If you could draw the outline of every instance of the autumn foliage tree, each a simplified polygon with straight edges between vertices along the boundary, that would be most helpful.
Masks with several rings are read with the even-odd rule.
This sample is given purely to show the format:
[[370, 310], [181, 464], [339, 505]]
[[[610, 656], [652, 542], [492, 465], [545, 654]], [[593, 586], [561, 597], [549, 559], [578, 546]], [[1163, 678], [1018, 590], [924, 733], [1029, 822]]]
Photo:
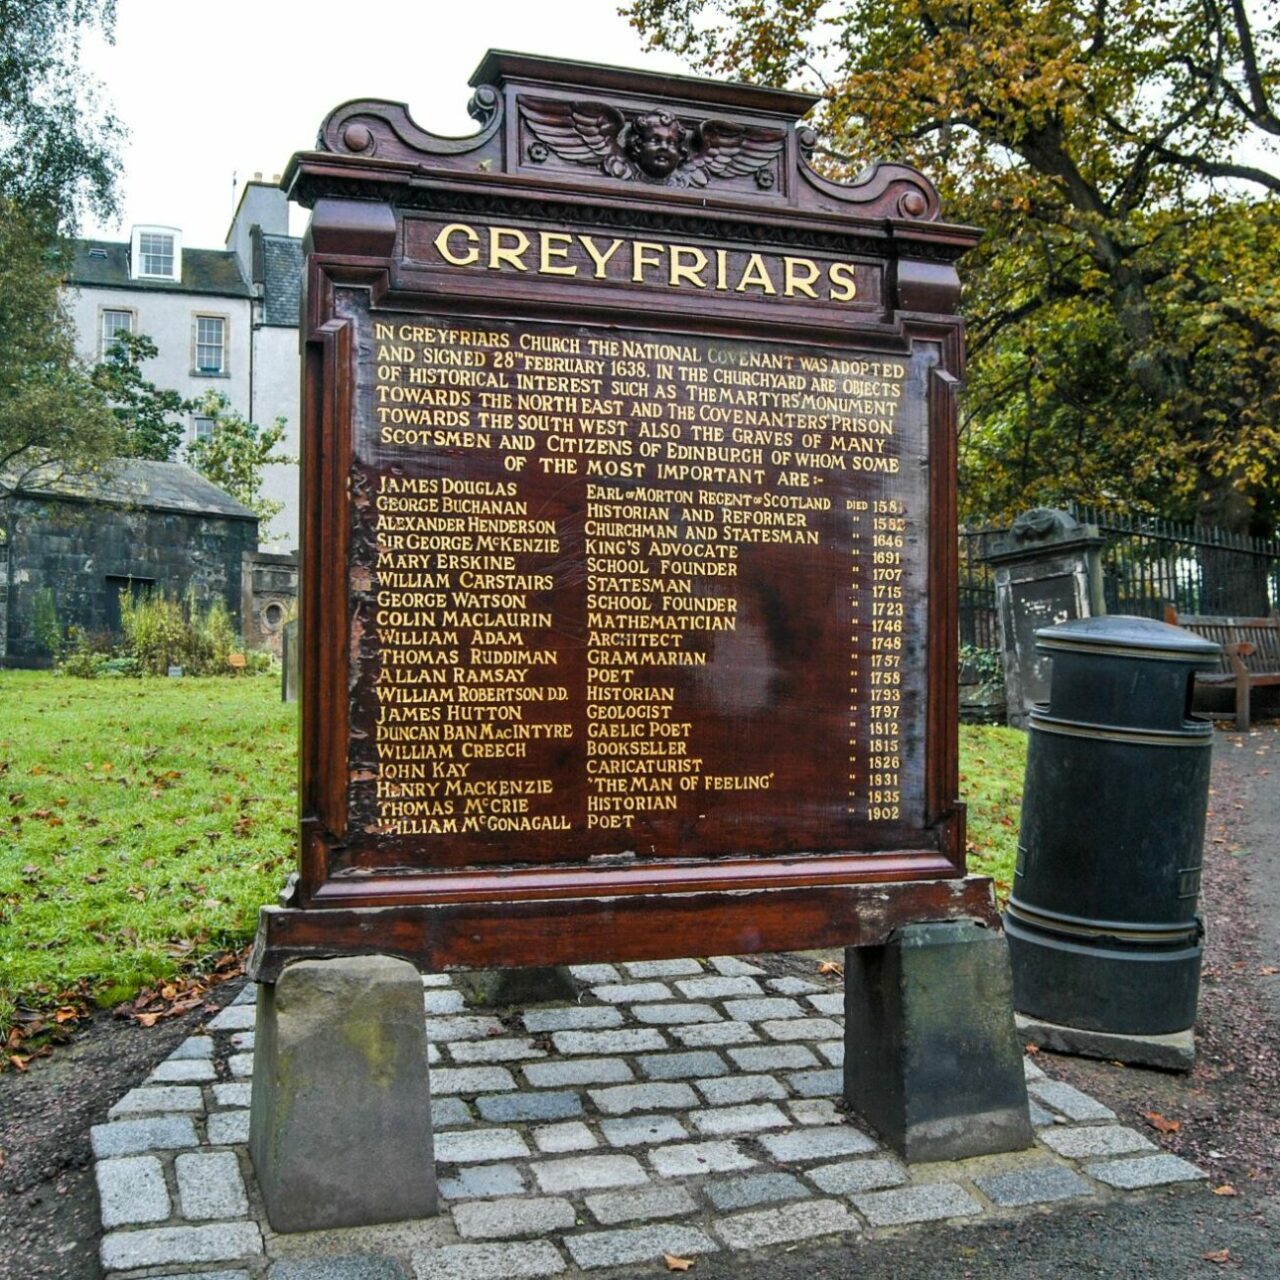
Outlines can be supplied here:
[[830, 168], [850, 176], [867, 158], [907, 160], [940, 183], [947, 217], [981, 225], [988, 235], [965, 265], [972, 365], [962, 448], [962, 501], [970, 513], [997, 515], [1030, 503], [1075, 499], [1125, 502], [1170, 516], [1196, 517], [1238, 532], [1273, 534], [1280, 519], [1280, 171], [1267, 157], [1270, 140], [1280, 138], [1276, 5], [1224, 0], [633, 0], [624, 11], [653, 45], [675, 51], [711, 73], [817, 89]]
[[286, 434], [286, 418], [278, 416], [270, 427], [262, 427], [232, 410], [226, 396], [219, 392], [210, 392], [192, 406], [198, 414], [211, 420], [209, 435], [194, 440], [186, 449], [187, 462], [199, 472], [257, 514], [265, 528], [283, 508], [283, 503], [267, 498], [262, 492], [265, 469], [268, 465], [296, 463], [297, 459], [276, 451]]
[[91, 474], [122, 449], [121, 431], [84, 363], [76, 356], [74, 328], [61, 293], [66, 264], [66, 240], [85, 209], [108, 215], [114, 208], [121, 126], [99, 102], [98, 89], [79, 69], [81, 36], [94, 29], [111, 36], [115, 0], [0, 0], [0, 499], [38, 473], [43, 481]]
[[172, 460], [181, 440], [184, 427], [182, 416], [191, 406], [177, 391], [157, 386], [144, 376], [143, 365], [158, 354], [156, 344], [148, 335], [120, 332], [92, 373], [93, 384], [105, 397], [121, 429], [120, 452], [128, 456], [163, 461]]
[[37, 224], [24, 211], [0, 198], [0, 500], [38, 477], [43, 483], [88, 477], [122, 451], [122, 433], [84, 363], [76, 356], [74, 327], [64, 305], [61, 292], [63, 262], [56, 243], [41, 235]]

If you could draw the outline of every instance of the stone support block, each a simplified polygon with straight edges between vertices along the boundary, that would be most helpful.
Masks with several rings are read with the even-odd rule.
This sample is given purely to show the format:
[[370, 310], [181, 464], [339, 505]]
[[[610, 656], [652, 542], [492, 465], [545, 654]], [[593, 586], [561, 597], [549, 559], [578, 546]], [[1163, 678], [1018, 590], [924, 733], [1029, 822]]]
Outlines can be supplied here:
[[249, 1148], [271, 1225], [279, 1232], [366, 1225], [423, 1217], [437, 1211], [422, 983], [413, 965], [386, 956], [296, 962], [285, 969], [275, 986], [264, 986], [258, 999]]
[[883, 946], [846, 949], [846, 1051], [843, 1072], [844, 1098], [908, 1162], [951, 1160], [1028, 1148], [1034, 1144], [1021, 1052], [1014, 1026], [1010, 966], [1004, 937], [969, 922], [912, 924], [899, 930]]

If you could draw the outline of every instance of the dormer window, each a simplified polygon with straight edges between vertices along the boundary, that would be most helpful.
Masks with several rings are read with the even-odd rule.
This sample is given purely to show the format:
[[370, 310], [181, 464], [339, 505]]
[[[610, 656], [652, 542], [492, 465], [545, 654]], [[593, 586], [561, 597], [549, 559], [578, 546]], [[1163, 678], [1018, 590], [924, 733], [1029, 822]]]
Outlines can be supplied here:
[[173, 236], [159, 233], [142, 233], [139, 238], [139, 247], [141, 260], [139, 273], [145, 276], [158, 276], [172, 279], [174, 275], [174, 241]]
[[131, 274], [134, 279], [178, 281], [181, 275], [181, 251], [180, 234], [175, 228], [155, 227], [134, 227], [131, 248]]

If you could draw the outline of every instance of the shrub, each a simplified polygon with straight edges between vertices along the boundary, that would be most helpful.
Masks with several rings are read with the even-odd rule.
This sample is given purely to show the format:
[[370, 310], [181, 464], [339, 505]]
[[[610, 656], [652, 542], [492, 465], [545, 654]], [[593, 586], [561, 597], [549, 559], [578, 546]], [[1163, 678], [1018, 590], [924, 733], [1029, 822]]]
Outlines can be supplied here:
[[1004, 680], [1002, 653], [998, 650], [982, 648], [968, 644], [961, 644], [959, 654], [960, 682], [976, 684], [986, 689], [998, 688]]
[[142, 674], [165, 675], [172, 666], [180, 667], [187, 675], [224, 675], [232, 672], [228, 659], [240, 646], [227, 609], [221, 600], [215, 600], [206, 608], [201, 607], [192, 592], [182, 601], [159, 594], [135, 599], [121, 597], [121, 618], [124, 631], [124, 652]]
[[135, 598], [123, 591], [119, 600], [125, 652], [136, 661], [141, 672], [163, 676], [171, 665], [182, 665], [181, 655], [187, 647], [186, 640], [188, 627], [182, 606], [177, 600], [159, 593]]
[[70, 652], [66, 653], [59, 668], [62, 674], [83, 678], [93, 678], [109, 674], [136, 674], [136, 663], [130, 658], [123, 658], [116, 654], [112, 637], [109, 631], [92, 632], [73, 626], [69, 630]]
[[[119, 600], [124, 643], [117, 646], [109, 632], [91, 633], [72, 628], [72, 649], [59, 667], [63, 674], [81, 678], [108, 676], [166, 675], [171, 667], [180, 667], [186, 676], [264, 674], [275, 666], [269, 653], [245, 653], [224, 603], [218, 599], [202, 608], [192, 591], [182, 600], [160, 594], [135, 597], [125, 591]], [[245, 662], [238, 670], [229, 663], [232, 653], [244, 653]]]
[[52, 589], [45, 586], [36, 592], [33, 599], [32, 616], [33, 636], [39, 649], [56, 660], [62, 652], [64, 638], [58, 621], [55, 601]]

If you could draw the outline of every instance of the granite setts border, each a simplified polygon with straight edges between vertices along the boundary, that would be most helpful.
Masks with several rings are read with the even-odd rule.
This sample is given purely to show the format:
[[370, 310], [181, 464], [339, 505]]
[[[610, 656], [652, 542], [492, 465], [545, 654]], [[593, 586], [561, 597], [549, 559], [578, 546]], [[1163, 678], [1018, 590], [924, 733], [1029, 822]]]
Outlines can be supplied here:
[[280, 1237], [266, 1224], [246, 1150], [256, 993], [250, 987], [122, 1098], [91, 1134], [102, 1213], [101, 1263], [112, 1280], [136, 1275], [195, 1280], [486, 1280], [586, 1273], [678, 1256], [757, 1249], [827, 1236], [867, 1234], [938, 1221], [972, 1222], [1087, 1197], [1107, 1197], [1206, 1178], [1204, 1171], [1160, 1149], [1087, 1094], [1046, 1078], [1030, 1058], [1026, 1067], [1039, 1143], [1029, 1152], [909, 1169], [839, 1111], [842, 1020], [839, 984], [771, 976], [748, 960], [721, 958], [575, 967], [583, 992], [575, 1005], [542, 1006], [503, 1020], [469, 1007], [446, 975], [424, 977], [442, 1211], [434, 1220]]

